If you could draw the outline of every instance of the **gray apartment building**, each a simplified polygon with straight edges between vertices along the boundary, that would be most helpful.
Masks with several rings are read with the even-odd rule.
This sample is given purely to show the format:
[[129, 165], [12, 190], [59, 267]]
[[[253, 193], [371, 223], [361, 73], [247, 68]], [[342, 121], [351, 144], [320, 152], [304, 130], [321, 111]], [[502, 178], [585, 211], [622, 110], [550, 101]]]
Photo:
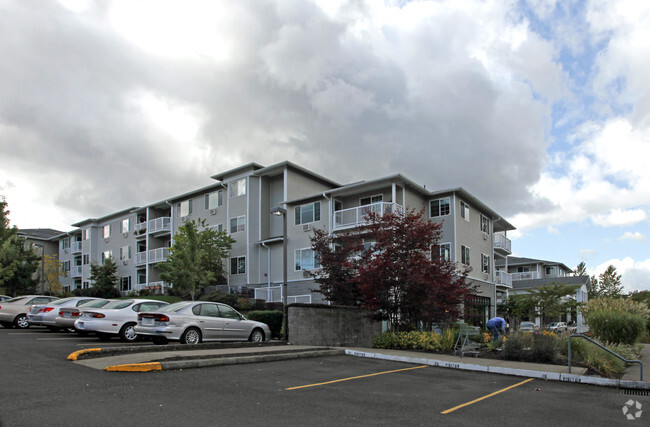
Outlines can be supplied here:
[[506, 232], [516, 229], [500, 215], [467, 191], [461, 188], [431, 191], [400, 174], [343, 185], [293, 163], [286, 161], [266, 167], [253, 162], [212, 176], [214, 184], [143, 207], [133, 207], [98, 218], [87, 219], [73, 224], [74, 230], [59, 238], [59, 260], [70, 267], [70, 274], [62, 281], [67, 290], [90, 286], [90, 263], [100, 263], [110, 255], [118, 262], [121, 292], [125, 293], [142, 289], [161, 291], [169, 285], [161, 281], [158, 264], [166, 260], [176, 232], [185, 221], [204, 219], [208, 226], [226, 231], [235, 241], [228, 262], [228, 288], [231, 292], [252, 291], [256, 298], [281, 302], [281, 285], [283, 281], [283, 216], [271, 215], [274, 209], [280, 207], [286, 211], [287, 231], [287, 266], [288, 302], [321, 303], [322, 295], [314, 291], [316, 285], [308, 272], [318, 267], [310, 242], [313, 228], [324, 229], [333, 234], [350, 229], [362, 223], [367, 212], [383, 213], [389, 210], [412, 209], [425, 212], [430, 219], [443, 224], [443, 237], [439, 245], [440, 255], [455, 262], [472, 267], [468, 278], [477, 286], [476, 304], [481, 318], [494, 314], [497, 301], [503, 298], [512, 287], [511, 277], [497, 272], [494, 266], [511, 254], [511, 244]]

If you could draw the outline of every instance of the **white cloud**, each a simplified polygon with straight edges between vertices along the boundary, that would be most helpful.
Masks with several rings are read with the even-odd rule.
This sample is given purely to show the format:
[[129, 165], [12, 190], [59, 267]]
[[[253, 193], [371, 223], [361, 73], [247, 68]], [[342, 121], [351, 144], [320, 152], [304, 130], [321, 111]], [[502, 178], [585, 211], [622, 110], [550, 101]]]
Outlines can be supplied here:
[[592, 217], [593, 222], [598, 225], [603, 227], [622, 226], [627, 226], [636, 224], [647, 219], [647, 215], [645, 211], [641, 209], [624, 210], [620, 209], [615, 209], [605, 214], [599, 214]]
[[638, 232], [633, 232], [635, 233], [629, 232], [625, 232], [620, 238], [619, 236], [619, 240], [631, 240], [641, 242], [645, 241], [645, 237], [642, 233]]
[[640, 261], [636, 261], [630, 257], [626, 257], [622, 259], [615, 258], [604, 262], [597, 266], [593, 271], [589, 271], [589, 274], [598, 276], [606, 270], [610, 264], [616, 268], [617, 274], [621, 274], [621, 281], [625, 292], [629, 292], [641, 290], [650, 290], [650, 259]]

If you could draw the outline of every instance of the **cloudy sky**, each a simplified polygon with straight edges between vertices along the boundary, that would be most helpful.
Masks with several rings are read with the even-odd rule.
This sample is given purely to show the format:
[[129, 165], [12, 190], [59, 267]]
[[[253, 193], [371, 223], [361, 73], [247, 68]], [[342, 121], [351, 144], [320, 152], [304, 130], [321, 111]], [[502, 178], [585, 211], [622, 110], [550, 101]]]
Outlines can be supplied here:
[[633, 0], [556, 1], [532, 0], [363, 1], [301, 0], [164, 1], [4, 0], [0, 2], [0, 191], [9, 204], [11, 223], [21, 228], [53, 228], [67, 231], [75, 221], [153, 202], [211, 183], [210, 175], [253, 161], [266, 165], [288, 159], [342, 183], [400, 172], [431, 189], [464, 186], [519, 228], [512, 234], [514, 255], [561, 261], [572, 268], [584, 260], [591, 274], [602, 272], [610, 263], [616, 266], [627, 290], [650, 288], [650, 3]]

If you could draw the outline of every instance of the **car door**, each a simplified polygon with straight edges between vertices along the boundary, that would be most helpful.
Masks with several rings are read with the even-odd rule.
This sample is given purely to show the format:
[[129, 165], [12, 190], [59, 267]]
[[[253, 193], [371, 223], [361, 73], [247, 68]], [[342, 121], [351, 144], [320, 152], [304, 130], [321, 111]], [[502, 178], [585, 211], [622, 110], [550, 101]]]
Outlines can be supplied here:
[[197, 316], [196, 320], [201, 331], [204, 340], [220, 340], [224, 339], [223, 334], [224, 324], [223, 320], [219, 316], [219, 311], [216, 303], [204, 303], [195, 306], [192, 311]]
[[224, 329], [223, 334], [226, 340], [246, 340], [250, 334], [250, 326], [247, 322], [243, 321], [240, 314], [232, 308], [226, 305], [219, 304], [220, 317], [224, 320]]

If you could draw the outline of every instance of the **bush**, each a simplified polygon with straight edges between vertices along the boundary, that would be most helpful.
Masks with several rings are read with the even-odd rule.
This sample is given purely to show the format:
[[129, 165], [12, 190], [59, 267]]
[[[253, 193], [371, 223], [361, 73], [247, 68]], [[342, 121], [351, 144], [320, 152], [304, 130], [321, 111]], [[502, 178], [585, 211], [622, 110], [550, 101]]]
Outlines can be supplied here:
[[438, 352], [441, 348], [441, 335], [436, 332], [430, 331], [425, 332], [413, 331], [407, 332], [404, 331], [400, 332], [385, 332], [374, 338], [372, 346], [375, 348], [396, 349], [411, 349]]
[[536, 363], [559, 363], [561, 358], [562, 345], [563, 339], [559, 337], [554, 333], [550, 331], [542, 332], [517, 332], [510, 334], [504, 342], [502, 354], [504, 359], [522, 361]]
[[502, 353], [504, 359], [522, 361], [526, 360], [532, 346], [533, 339], [531, 333], [524, 333], [516, 332], [510, 334], [504, 343]]
[[272, 338], [276, 338], [280, 336], [280, 333], [282, 329], [284, 317], [282, 311], [251, 311], [246, 315], [247, 319], [256, 321], [264, 323], [268, 325], [271, 331]]
[[454, 347], [457, 335], [458, 335], [458, 328], [447, 327], [442, 331], [440, 344], [441, 346], [441, 351], [452, 351]]
[[625, 366], [624, 362], [593, 344], [585, 340], [576, 339], [572, 341], [572, 359], [582, 364], [603, 376], [609, 378], [619, 378], [625, 373]]
[[590, 311], [586, 319], [591, 331], [600, 341], [613, 343], [632, 344], [637, 343], [646, 331], [646, 322], [644, 318], [637, 314], [633, 314], [615, 311]]

